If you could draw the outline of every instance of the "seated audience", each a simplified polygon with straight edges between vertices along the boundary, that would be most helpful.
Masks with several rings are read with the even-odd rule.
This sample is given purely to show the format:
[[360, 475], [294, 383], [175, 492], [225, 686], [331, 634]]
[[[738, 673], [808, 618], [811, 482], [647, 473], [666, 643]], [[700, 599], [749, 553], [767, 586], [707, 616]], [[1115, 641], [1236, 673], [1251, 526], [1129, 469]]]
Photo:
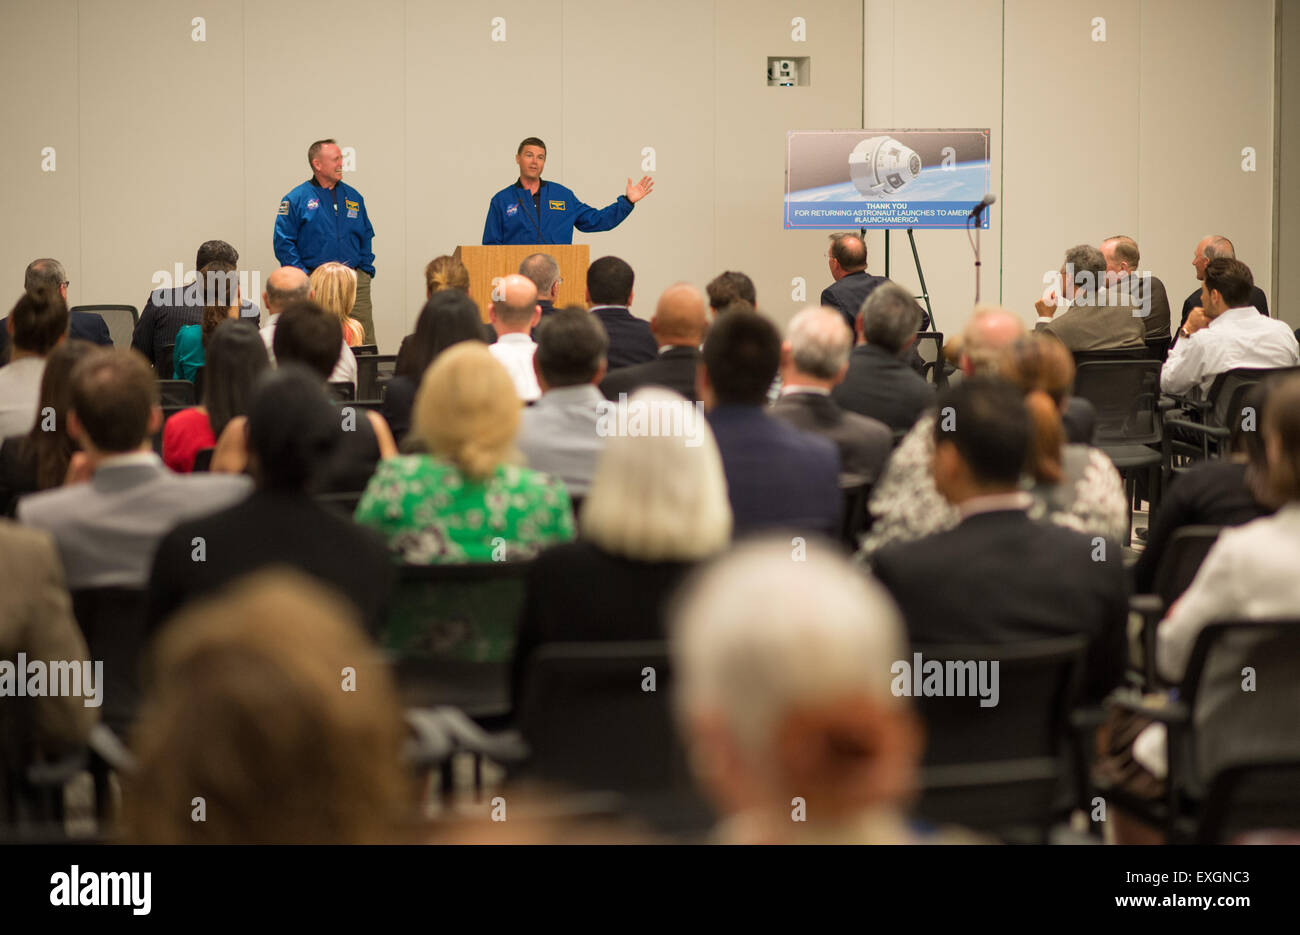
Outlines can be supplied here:
[[[396, 445], [382, 416], [370, 410], [348, 404], [339, 404], [337, 410], [339, 442], [313, 477], [313, 493], [356, 492], [364, 488], [379, 461], [397, 453]], [[325, 313], [315, 302], [306, 301], [291, 304], [280, 313], [274, 340], [274, 353], [279, 364], [298, 363], [317, 376], [323, 385], [334, 364], [341, 336], [341, 326], [336, 318]], [[248, 467], [247, 429], [245, 416], [236, 416], [230, 420], [218, 438], [211, 465], [213, 472], [242, 473]]]
[[388, 382], [385, 390], [382, 412], [396, 439], [404, 442], [411, 427], [411, 415], [420, 381], [429, 366], [442, 351], [454, 344], [467, 340], [483, 340], [484, 336], [479, 309], [467, 293], [455, 288], [437, 290], [428, 300], [420, 313], [413, 333], [404, 340], [395, 365], [394, 375]]
[[[310, 281], [306, 273], [298, 267], [286, 266], [276, 270], [268, 277], [262, 300], [268, 311], [268, 322], [260, 331], [271, 365], [275, 365], [274, 339], [280, 312], [291, 304], [312, 299], [312, 291]], [[329, 377], [329, 382], [344, 382], [357, 383], [357, 365], [355, 355], [346, 342], [341, 342], [337, 359]]]
[[607, 256], [598, 259], [590, 265], [587, 274], [587, 298], [591, 314], [600, 320], [609, 338], [608, 366], [610, 370], [654, 360], [658, 353], [658, 347], [647, 322], [631, 314], [629, 308], [633, 300], [634, 273], [631, 267], [618, 257]]
[[545, 546], [573, 539], [572, 509], [561, 481], [511, 463], [521, 407], [507, 373], [481, 342], [467, 341], [443, 351], [424, 375], [416, 400], [413, 425], [431, 453], [389, 457], [379, 464], [356, 509], [356, 520], [379, 531], [396, 557], [409, 564], [458, 563], [529, 559]]
[[[144, 303], [133, 333], [131, 346], [145, 356], [163, 379], [170, 379], [174, 368], [166, 362], [166, 347], [175, 344], [177, 333], [184, 325], [201, 325], [204, 305], [202, 277], [196, 277], [192, 283], [154, 289]], [[205, 241], [198, 247], [194, 269], [198, 271], [215, 261], [224, 261], [233, 268], [237, 266], [239, 255], [233, 246], [221, 240]], [[255, 323], [260, 321], [261, 311], [255, 303], [240, 298], [240, 318]]]
[[[731, 514], [720, 456], [708, 426], [701, 419], [697, 444], [685, 445], [682, 438], [669, 435], [612, 435], [601, 455], [591, 487], [579, 516], [580, 541], [547, 548], [531, 565], [515, 651], [513, 678], [514, 698], [519, 702], [530, 656], [543, 643], [574, 641], [666, 639], [665, 614], [666, 602], [685, 573], [698, 562], [725, 550], [730, 540]], [[634, 392], [630, 405], [666, 407], [683, 404], [679, 396], [658, 387]]]
[[450, 255], [442, 255], [433, 259], [425, 268], [426, 290], [426, 299], [430, 298], [436, 293], [445, 289], [456, 289], [468, 295], [470, 284], [468, 270], [461, 261]]
[[68, 485], [23, 497], [16, 514], [21, 523], [50, 533], [59, 551], [70, 589], [97, 587], [144, 587], [159, 539], [179, 521], [227, 506], [246, 495], [251, 486], [245, 477], [174, 475], [152, 451], [150, 437], [160, 428], [162, 418], [155, 376], [142, 356], [133, 350], [101, 349], [86, 356], [72, 369], [68, 432], [81, 449], [71, 460]]
[[659, 347], [658, 356], [653, 360], [611, 371], [601, 382], [600, 388], [606, 398], [617, 401], [620, 393], [629, 395], [637, 389], [647, 386], [662, 386], [673, 390], [689, 400], [697, 401], [696, 374], [700, 357], [699, 349], [708, 329], [708, 318], [704, 297], [696, 287], [686, 283], [678, 283], [668, 288], [660, 297], [650, 324], [651, 333]]
[[[1243, 431], [1240, 419], [1234, 427], [1228, 458], [1195, 463], [1183, 473], [1175, 474], [1170, 486], [1163, 491], [1159, 507], [1150, 524], [1147, 543], [1134, 568], [1134, 593], [1154, 593], [1157, 572], [1175, 532], [1186, 526], [1238, 526], [1273, 513], [1281, 504], [1275, 500], [1267, 482], [1268, 472], [1267, 457], [1261, 432], [1254, 430]], [[1268, 405], [1268, 383], [1255, 386], [1245, 399], [1246, 406], [1254, 410], [1257, 424], [1262, 424]]]
[[746, 303], [751, 311], [757, 308], [756, 291], [752, 279], [741, 271], [725, 271], [712, 279], [706, 288], [710, 310], [715, 317], [728, 307], [737, 302]]
[[[905, 632], [897, 610], [884, 589], [818, 542], [809, 542], [805, 561], [791, 561], [789, 539], [777, 537], [744, 544], [691, 580], [671, 611], [676, 709], [694, 772], [720, 818], [715, 839], [731, 844], [794, 843], [891, 844], [956, 841], [955, 835], [909, 824], [905, 811], [918, 792], [924, 730], [907, 697], [894, 694], [892, 666], [907, 653]], [[791, 820], [796, 805], [802, 805], [801, 820]]]
[[1165, 286], [1159, 278], [1140, 270], [1140, 253], [1136, 240], [1125, 235], [1117, 235], [1102, 241], [1099, 248], [1106, 262], [1107, 287], [1122, 296], [1122, 302], [1132, 306], [1144, 320], [1144, 340], [1170, 338], [1170, 307]]
[[736, 311], [719, 316], [705, 341], [698, 388], [722, 457], [737, 537], [767, 529], [782, 528], [798, 533], [837, 534], [841, 524], [842, 498], [839, 489], [839, 456], [834, 444], [821, 437], [797, 429], [763, 411], [767, 392], [778, 370], [781, 339], [774, 325], [756, 312]]
[[259, 333], [239, 321], [226, 320], [220, 322], [209, 339], [200, 405], [172, 414], [163, 427], [162, 456], [164, 464], [176, 473], [190, 473], [194, 467], [195, 457], [200, 450], [212, 448], [231, 419], [245, 414], [255, 380], [270, 365]]
[[1016, 386], [994, 378], [974, 376], [939, 397], [939, 410], [952, 416], [934, 423], [934, 486], [961, 516], [956, 527], [915, 541], [895, 544], [875, 554], [872, 569], [900, 606], [913, 644], [968, 644], [1007, 643], [1080, 634], [1090, 639], [1081, 688], [1086, 701], [1098, 702], [1123, 679], [1126, 658], [1127, 598], [1121, 552], [1116, 542], [1102, 543], [1102, 552], [1093, 536], [1029, 519], [1034, 498], [1020, 486], [1026, 464], [1059, 470], [1059, 443], [1055, 453], [1041, 444], [1045, 437], [1060, 433], [1058, 403], [1040, 388], [1024, 396]]
[[1216, 258], [1205, 264], [1202, 307], [1193, 309], [1181, 329], [1181, 339], [1171, 349], [1161, 372], [1161, 391], [1173, 394], [1185, 394], [1194, 388], [1206, 393], [1219, 374], [1238, 368], [1279, 368], [1300, 365], [1300, 346], [1290, 326], [1282, 321], [1262, 316], [1249, 303], [1254, 278], [1248, 266], [1236, 259]]
[[[59, 261], [49, 258], [41, 258], [31, 262], [26, 269], [24, 283], [24, 293], [34, 296], [41, 292], [56, 293], [67, 306], [69, 282], [63, 266]], [[101, 346], [111, 346], [113, 342], [107, 324], [100, 314], [80, 311], [70, 311], [67, 329], [68, 338], [82, 340]], [[12, 348], [7, 316], [0, 324], [0, 366], [9, 362]]]
[[48, 356], [40, 386], [39, 412], [43, 414], [26, 434], [11, 436], [0, 442], [0, 516], [13, 517], [19, 496], [63, 485], [76, 446], [67, 429], [67, 413], [70, 407], [71, 373], [77, 362], [94, 350], [95, 345], [83, 340], [71, 339], [60, 343]]
[[908, 291], [891, 281], [874, 288], [858, 314], [856, 330], [858, 344], [852, 351], [846, 377], [832, 390], [831, 397], [841, 408], [882, 422], [895, 432], [906, 431], [914, 425], [921, 412], [933, 404], [934, 389], [902, 358], [915, 342], [923, 311]]
[[605, 374], [608, 342], [599, 319], [576, 307], [557, 311], [538, 332], [538, 343], [533, 362], [542, 395], [533, 406], [526, 408], [521, 415], [516, 445], [530, 467], [563, 482], [571, 499], [584, 497], [595, 472], [597, 459], [606, 442], [611, 415], [602, 416], [608, 405], [596, 386]]
[[[1035, 461], [1040, 467], [1024, 481], [1035, 500], [1030, 516], [1110, 539], [1121, 540], [1128, 522], [1127, 502], [1121, 478], [1107, 456], [1097, 448], [1069, 443], [1064, 417], [1074, 373], [1072, 357], [1053, 339], [1040, 335], [1027, 340], [1019, 317], [997, 307], [978, 307], [962, 336], [959, 366], [965, 378], [977, 375], [1003, 376], [1019, 386], [1024, 393], [1042, 389], [1058, 407], [1060, 431], [1044, 419], [1049, 432], [1035, 439], [1045, 456]], [[873, 488], [869, 508], [874, 520], [859, 553], [865, 560], [888, 542], [912, 540], [954, 527], [960, 515], [936, 490], [931, 469], [935, 410], [926, 412], [893, 452], [880, 482]]]
[[537, 301], [537, 289], [532, 281], [521, 275], [513, 274], [503, 278], [499, 286], [500, 298], [493, 301], [490, 313], [490, 323], [497, 336], [497, 341], [489, 346], [490, 352], [506, 369], [510, 375], [517, 394], [523, 402], [537, 401], [541, 394], [533, 364], [534, 354], [537, 346], [530, 334], [540, 320], [542, 310]]
[[[855, 330], [857, 319], [865, 301], [877, 287], [891, 280], [867, 273], [867, 248], [861, 237], [855, 233], [838, 233], [830, 235], [830, 247], [826, 255], [833, 283], [822, 291], [819, 305], [838, 311], [851, 332]], [[913, 331], [919, 330], [920, 322]]]
[[[138, 768], [123, 779], [123, 831], [126, 841], [144, 844], [356, 844], [409, 842], [416, 800], [411, 777], [401, 763], [406, 730], [391, 674], [358, 625], [354, 610], [301, 574], [285, 571], [260, 573], [184, 610], [163, 630], [150, 656], [150, 692], [132, 742]], [[196, 793], [206, 800], [206, 820], [193, 821]], [[356, 690], [340, 689], [348, 672], [354, 673]]]
[[357, 279], [355, 271], [338, 262], [327, 262], [317, 267], [310, 273], [311, 296], [327, 313], [339, 319], [343, 329], [344, 341], [350, 348], [365, 343], [365, 327], [363, 323], [350, 316], [356, 301]]
[[537, 302], [541, 310], [541, 319], [544, 320], [555, 311], [555, 303], [558, 298], [559, 287], [562, 283], [561, 271], [554, 257], [545, 253], [534, 253], [525, 258], [519, 266], [518, 273], [533, 282], [537, 290]]
[[37, 422], [41, 385], [48, 355], [65, 337], [68, 327], [68, 310], [63, 298], [56, 292], [43, 290], [35, 294], [26, 293], [17, 301], [5, 323], [12, 345], [11, 360], [0, 368], [0, 438], [24, 434], [30, 431]]
[[[1198, 281], [1204, 281], [1206, 265], [1215, 258], [1235, 259], [1235, 250], [1231, 241], [1222, 235], [1208, 235], [1200, 240], [1195, 249], [1193, 263]], [[1174, 333], [1175, 344], [1179, 340], [1182, 333], [1182, 325], [1185, 325], [1193, 309], [1199, 307], [1203, 308], [1203, 288], [1199, 287], [1185, 299], [1181, 312], [1180, 327]], [[1270, 314], [1266, 295], [1258, 285], [1252, 285], [1251, 292], [1246, 304], [1254, 308], [1262, 315], [1266, 317]]]
[[1102, 251], [1090, 245], [1078, 245], [1066, 251], [1064, 263], [1060, 271], [1060, 306], [1055, 288], [1035, 303], [1037, 314], [1036, 330], [1046, 331], [1056, 337], [1073, 353], [1111, 350], [1128, 350], [1145, 351], [1145, 322], [1131, 295], [1108, 289], [1106, 282], [1107, 263]]
[[226, 320], [239, 318], [240, 292], [234, 265], [221, 261], [214, 261], [200, 271], [199, 275], [203, 283], [203, 305], [201, 323], [183, 326], [178, 330], [173, 354], [173, 379], [195, 382], [197, 373], [205, 364], [205, 352], [211, 337], [217, 326]]
[[836, 444], [840, 457], [840, 481], [842, 486], [875, 483], [892, 449], [892, 432], [884, 423], [840, 408], [831, 397], [832, 389], [842, 381], [848, 371], [852, 334], [843, 324], [843, 319], [835, 310], [811, 306], [796, 315], [789, 324], [786, 341], [782, 344], [781, 397], [771, 408], [771, 414], [798, 428], [824, 437]]
[[[340, 440], [338, 409], [327, 396], [317, 375], [294, 363], [285, 363], [275, 372], [268, 373], [251, 389], [246, 422], [249, 468], [257, 490], [244, 500], [218, 512], [182, 523], [162, 540], [151, 572], [148, 619], [156, 626], [186, 602], [216, 591], [240, 576], [270, 565], [288, 565], [316, 579], [352, 604], [371, 634], [380, 632], [393, 573], [387, 551], [376, 535], [315, 502], [310, 492], [315, 486], [313, 475], [326, 463]], [[204, 561], [193, 562], [191, 545], [198, 536], [204, 542]]]

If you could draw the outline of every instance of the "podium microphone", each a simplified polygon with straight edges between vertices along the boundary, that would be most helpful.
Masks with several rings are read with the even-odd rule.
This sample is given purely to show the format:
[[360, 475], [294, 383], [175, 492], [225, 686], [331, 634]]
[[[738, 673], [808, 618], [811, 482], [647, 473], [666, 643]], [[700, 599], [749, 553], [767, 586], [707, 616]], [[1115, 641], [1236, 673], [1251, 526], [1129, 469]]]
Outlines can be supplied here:
[[990, 206], [996, 202], [997, 198], [995, 194], [989, 193], [984, 196], [982, 200], [974, 206], [968, 216], [968, 225], [973, 219], [975, 231], [972, 243], [974, 254], [975, 280], [975, 304], [978, 305], [980, 301], [980, 270], [981, 264], [979, 243], [981, 226], [980, 221], [980, 215]]
[[985, 195], [983, 199], [973, 207], [968, 217], [977, 219], [986, 208], [997, 202], [997, 195], [990, 193]]

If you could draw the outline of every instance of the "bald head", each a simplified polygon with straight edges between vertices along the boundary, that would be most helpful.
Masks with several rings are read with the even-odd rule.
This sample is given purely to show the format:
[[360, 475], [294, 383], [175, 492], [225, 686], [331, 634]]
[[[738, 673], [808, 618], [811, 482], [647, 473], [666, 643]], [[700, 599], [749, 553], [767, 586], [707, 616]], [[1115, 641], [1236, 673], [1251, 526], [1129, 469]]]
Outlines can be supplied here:
[[537, 287], [533, 281], [520, 274], [509, 274], [502, 279], [493, 293], [493, 302], [491, 316], [493, 325], [498, 334], [528, 331], [540, 316], [540, 308], [537, 303], [538, 293]]
[[853, 339], [843, 317], [838, 311], [816, 306], [808, 306], [795, 315], [788, 326], [787, 337], [783, 345], [783, 382], [789, 385], [810, 384], [829, 387], [841, 380], [847, 370]]
[[268, 277], [263, 295], [263, 305], [269, 315], [277, 314], [290, 304], [294, 302], [307, 300], [311, 293], [309, 278], [301, 268], [290, 266], [284, 266], [272, 272]]
[[666, 289], [659, 299], [649, 325], [659, 345], [685, 346], [698, 347], [703, 341], [707, 327], [707, 302], [701, 290], [688, 283], [677, 283]]
[[1003, 308], [994, 306], [978, 307], [962, 335], [961, 368], [966, 375], [985, 374], [996, 374], [1003, 352], [1025, 333], [1025, 326], [1019, 317]]
[[1235, 250], [1231, 240], [1221, 235], [1208, 235], [1198, 242], [1194, 256], [1193, 263], [1198, 281], [1204, 279], [1206, 265], [1214, 258], [1235, 258]]

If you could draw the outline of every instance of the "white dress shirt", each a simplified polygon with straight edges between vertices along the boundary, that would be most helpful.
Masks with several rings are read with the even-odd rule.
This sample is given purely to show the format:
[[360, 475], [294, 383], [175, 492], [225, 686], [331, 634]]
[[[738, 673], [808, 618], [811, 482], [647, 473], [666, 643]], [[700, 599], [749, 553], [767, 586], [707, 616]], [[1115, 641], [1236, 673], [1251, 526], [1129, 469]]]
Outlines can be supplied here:
[[1211, 387], [1217, 375], [1238, 368], [1277, 368], [1300, 364], [1300, 347], [1290, 326], [1281, 321], [1263, 316], [1253, 306], [1229, 309], [1212, 320], [1208, 325], [1173, 344], [1161, 373], [1161, 391], [1182, 395], [1198, 385], [1204, 393]]
[[[358, 381], [358, 370], [355, 355], [351, 348], [343, 341], [334, 369], [329, 377], [329, 382], [351, 382], [355, 388]], [[267, 325], [261, 328], [259, 332], [267, 349], [268, 355], [273, 367], [276, 363], [273, 347], [274, 336], [279, 316], [279, 312], [269, 317]]]
[[45, 366], [45, 359], [40, 357], [24, 357], [0, 368], [0, 438], [28, 433], [34, 425], [38, 413], [40, 388]]
[[505, 368], [513, 381], [517, 393], [522, 401], [528, 402], [537, 400], [542, 394], [534, 371], [533, 360], [537, 345], [527, 333], [508, 333], [499, 336], [496, 342], [488, 346], [491, 353]]

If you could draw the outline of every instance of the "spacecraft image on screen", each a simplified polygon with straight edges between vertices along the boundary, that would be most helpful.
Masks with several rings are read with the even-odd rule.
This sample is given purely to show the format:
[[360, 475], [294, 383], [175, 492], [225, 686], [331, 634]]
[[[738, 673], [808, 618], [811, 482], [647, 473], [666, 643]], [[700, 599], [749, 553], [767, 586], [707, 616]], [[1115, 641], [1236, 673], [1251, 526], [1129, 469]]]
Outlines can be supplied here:
[[916, 152], [890, 136], [876, 136], [864, 140], [855, 147], [848, 159], [851, 178], [856, 189], [866, 198], [878, 198], [897, 194], [922, 173], [922, 160]]

